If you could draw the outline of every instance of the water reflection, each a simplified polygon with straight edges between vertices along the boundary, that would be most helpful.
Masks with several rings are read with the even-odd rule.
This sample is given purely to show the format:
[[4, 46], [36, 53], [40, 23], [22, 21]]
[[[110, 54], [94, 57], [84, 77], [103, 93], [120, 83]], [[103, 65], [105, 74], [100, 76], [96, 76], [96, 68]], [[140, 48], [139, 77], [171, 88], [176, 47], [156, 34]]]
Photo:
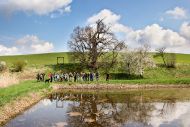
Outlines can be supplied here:
[[16, 127], [34, 127], [44, 127], [48, 126], [53, 127], [116, 127], [190, 127], [190, 121], [187, 119], [190, 118], [190, 102], [181, 102], [175, 98], [166, 98], [162, 100], [157, 101], [153, 99], [146, 99], [151, 97], [145, 95], [138, 91], [134, 93], [126, 92], [121, 94], [111, 93], [96, 93], [92, 94], [88, 93], [62, 92], [52, 93], [47, 99], [43, 100], [33, 107], [19, 116], [9, 122], [6, 126], [9, 127], [13, 126]]

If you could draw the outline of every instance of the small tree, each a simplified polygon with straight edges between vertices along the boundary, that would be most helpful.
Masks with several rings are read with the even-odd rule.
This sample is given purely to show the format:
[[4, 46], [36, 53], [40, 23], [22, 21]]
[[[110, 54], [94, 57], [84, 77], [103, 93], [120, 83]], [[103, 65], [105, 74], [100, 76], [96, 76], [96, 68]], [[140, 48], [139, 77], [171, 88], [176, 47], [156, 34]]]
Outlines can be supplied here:
[[82, 65], [87, 67], [95, 71], [99, 68], [101, 67], [105, 67], [109, 68], [113, 66], [116, 62], [116, 59], [118, 55], [118, 51], [119, 51], [124, 48], [124, 43], [123, 41], [119, 41], [111, 31], [109, 26], [105, 25], [102, 20], [98, 20], [94, 26], [78, 27], [75, 28], [71, 36], [71, 40], [68, 43], [68, 44], [70, 48], [73, 53], [73, 58], [76, 62], [80, 62], [81, 64]]
[[166, 48], [167, 47], [164, 47], [160, 48], [156, 50], [158, 52], [153, 56], [156, 57], [161, 57], [163, 61], [164, 66], [168, 68], [175, 68], [176, 66], [176, 57], [175, 53], [167, 53], [165, 52]]
[[165, 56], [166, 52], [165, 54], [166, 47], [163, 47], [156, 49], [157, 53], [153, 56], [156, 57], [161, 57], [163, 61], [164, 66], [168, 66], [166, 64], [166, 59], [165, 61], [166, 57], [165, 59], [166, 55]]

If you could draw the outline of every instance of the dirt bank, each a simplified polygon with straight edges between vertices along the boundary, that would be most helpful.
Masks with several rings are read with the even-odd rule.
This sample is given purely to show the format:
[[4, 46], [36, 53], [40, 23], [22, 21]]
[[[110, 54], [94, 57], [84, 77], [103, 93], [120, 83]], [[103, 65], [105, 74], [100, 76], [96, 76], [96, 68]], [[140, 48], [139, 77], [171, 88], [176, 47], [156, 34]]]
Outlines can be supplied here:
[[0, 107], [0, 126], [4, 124], [9, 120], [25, 110], [31, 106], [35, 104], [41, 100], [41, 99], [45, 97], [46, 93], [45, 89], [43, 92], [33, 93], [28, 94], [27, 96], [18, 98], [13, 102], [11, 102], [2, 107]]
[[185, 85], [181, 84], [180, 85], [162, 84], [164, 85], [149, 84], [143, 85], [145, 84], [132, 84], [134, 85], [130, 84], [99, 84], [95, 85], [91, 84], [84, 84], [68, 85], [59, 84], [55, 84], [52, 86], [54, 90], [65, 89], [90, 89], [88, 90], [93, 89], [91, 90], [96, 89], [98, 90], [99, 88], [100, 90], [105, 89], [111, 90], [114, 89], [146, 89], [163, 88], [190, 88], [190, 84], [183, 84]]

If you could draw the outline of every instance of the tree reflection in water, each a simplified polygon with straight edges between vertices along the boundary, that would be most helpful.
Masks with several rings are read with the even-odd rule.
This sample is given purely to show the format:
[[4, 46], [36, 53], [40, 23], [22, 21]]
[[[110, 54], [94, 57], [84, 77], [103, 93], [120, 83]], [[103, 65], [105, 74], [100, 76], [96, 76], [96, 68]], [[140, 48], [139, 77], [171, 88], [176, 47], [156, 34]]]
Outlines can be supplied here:
[[[137, 124], [143, 126], [151, 126], [149, 122], [151, 117], [152, 112], [155, 108], [153, 104], [148, 102], [144, 99], [143, 95], [139, 94], [140, 95], [136, 96], [129, 94], [113, 95], [115, 94], [89, 94], [75, 93], [71, 94], [67, 93], [55, 93], [50, 96], [50, 100], [55, 100], [60, 103], [60, 101], [62, 102], [65, 100], [74, 102], [68, 106], [67, 112], [70, 113], [77, 113], [82, 115], [71, 116], [70, 117], [68, 113], [67, 122], [69, 126], [78, 127], [108, 127], [115, 126], [113, 127], [127, 126], [130, 122], [130, 125]], [[174, 99], [170, 99], [170, 101], [166, 101], [163, 105], [162, 109], [159, 111], [160, 116], [164, 117], [164, 115], [168, 113], [169, 110], [171, 113], [175, 106], [175, 101]]]

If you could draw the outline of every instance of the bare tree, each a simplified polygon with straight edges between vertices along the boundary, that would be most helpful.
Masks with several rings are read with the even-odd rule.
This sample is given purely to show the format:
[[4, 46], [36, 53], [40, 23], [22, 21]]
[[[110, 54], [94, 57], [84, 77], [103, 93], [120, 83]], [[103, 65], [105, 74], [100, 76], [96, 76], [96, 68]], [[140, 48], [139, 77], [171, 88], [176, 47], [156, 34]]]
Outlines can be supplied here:
[[166, 66], [165, 53], [166, 47], [163, 47], [156, 49], [157, 52], [155, 56], [153, 57], [159, 57], [159, 55], [162, 59], [165, 66]]
[[176, 66], [176, 57], [175, 53], [167, 53], [165, 52], [166, 48], [167, 47], [163, 47], [156, 50], [157, 51], [156, 55], [153, 56], [156, 57], [161, 57], [163, 61], [165, 67], [170, 68], [175, 68]]
[[81, 63], [81, 64], [90, 68], [94, 70], [96, 70], [100, 67], [106, 64], [107, 65], [109, 65], [109, 67], [113, 66], [116, 61], [117, 56], [119, 51], [124, 47], [124, 43], [123, 41], [119, 41], [111, 31], [109, 26], [105, 25], [103, 22], [103, 20], [98, 20], [95, 24], [94, 26], [78, 27], [75, 28], [71, 36], [71, 40], [68, 43], [70, 48], [73, 53], [73, 57], [76, 61]]

